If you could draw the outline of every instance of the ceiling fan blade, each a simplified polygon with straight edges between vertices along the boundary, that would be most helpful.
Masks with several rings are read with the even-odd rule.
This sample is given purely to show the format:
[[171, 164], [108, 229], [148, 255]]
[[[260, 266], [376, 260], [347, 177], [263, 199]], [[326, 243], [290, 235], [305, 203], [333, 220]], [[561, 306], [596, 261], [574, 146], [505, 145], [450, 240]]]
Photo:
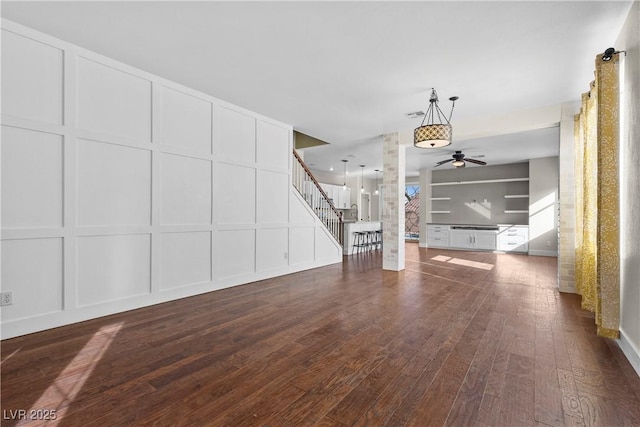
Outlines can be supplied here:
[[486, 165], [487, 163], [483, 161], [478, 160], [469, 158], [465, 158], [465, 161], [468, 161], [477, 164], [482, 165]]
[[442, 161], [436, 163], [436, 166], [439, 166], [446, 163], [454, 161], [455, 159], [451, 158], [453, 159], [450, 159]]

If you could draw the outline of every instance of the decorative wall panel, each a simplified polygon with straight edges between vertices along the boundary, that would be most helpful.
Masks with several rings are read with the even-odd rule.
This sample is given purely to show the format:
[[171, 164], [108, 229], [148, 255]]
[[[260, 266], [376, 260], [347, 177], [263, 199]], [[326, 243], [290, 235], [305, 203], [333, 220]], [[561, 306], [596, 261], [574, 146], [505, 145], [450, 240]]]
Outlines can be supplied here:
[[288, 228], [269, 228], [258, 230], [257, 239], [257, 267], [258, 271], [264, 271], [279, 268], [285, 268], [288, 264]]
[[308, 209], [308, 205], [306, 203], [302, 203], [296, 196], [297, 190], [293, 189], [291, 194], [290, 201], [289, 216], [291, 224], [302, 225], [313, 225], [317, 217]]
[[95, 236], [77, 238], [78, 253], [77, 278], [77, 305], [83, 307], [146, 294], [150, 292], [150, 234], [136, 234], [134, 235]]
[[278, 223], [282, 224], [288, 222], [289, 201], [288, 199], [290, 190], [287, 185], [290, 179], [288, 174], [279, 173], [262, 170], [258, 172], [258, 222], [267, 224]]
[[162, 144], [187, 149], [205, 155], [212, 153], [212, 103], [164, 86], [161, 88], [162, 98], [162, 116], [161, 120], [162, 128]]
[[314, 232], [314, 227], [293, 227], [290, 229], [289, 240], [289, 251], [290, 249], [289, 257], [290, 265], [294, 265], [307, 263], [311, 263], [314, 259], [314, 244], [308, 244], [311, 242], [313, 243], [315, 239]]
[[255, 230], [228, 230], [219, 232], [217, 238], [217, 246], [218, 258], [216, 271], [220, 279], [230, 278], [239, 276], [248, 275], [255, 272], [255, 259], [256, 243]]
[[1, 245], [2, 257], [2, 276], [3, 290], [9, 290], [6, 285], [11, 284], [10, 289], [13, 293], [13, 305], [2, 307], [2, 322], [38, 316], [49, 313], [61, 311], [63, 307], [63, 242], [61, 238], [42, 239], [3, 240]]
[[[333, 238], [325, 228], [316, 227], [315, 232], [315, 256], [316, 260], [330, 259], [335, 256], [335, 244]], [[340, 249], [340, 250], [342, 254], [342, 249]]]
[[182, 286], [211, 281], [211, 232], [176, 232], [174, 233], [162, 233], [161, 238], [161, 261], [160, 288], [164, 290]]
[[214, 118], [217, 126], [214, 126], [215, 138], [216, 154], [221, 161], [244, 164], [252, 164], [256, 162], [256, 119], [246, 114], [241, 113], [222, 106], [215, 107]]
[[2, 114], [13, 117], [53, 124], [62, 124], [63, 118], [63, 50], [6, 30], [2, 30]]
[[256, 171], [254, 168], [239, 166], [223, 163], [218, 163], [216, 169], [216, 173], [215, 184], [217, 219], [218, 224], [254, 224], [256, 221]]
[[78, 103], [77, 116], [78, 124], [80, 128], [134, 139], [146, 142], [151, 142], [151, 82], [145, 79], [108, 66], [83, 57], [79, 57], [77, 68]]
[[211, 224], [211, 162], [206, 160], [168, 154], [163, 154], [161, 158], [162, 163], [161, 184], [162, 191], [161, 218], [162, 224]]
[[11, 127], [2, 126], [1, 164], [2, 168], [2, 228], [17, 228], [62, 227], [63, 203], [63, 138], [59, 135]]
[[258, 160], [261, 168], [276, 170], [287, 172], [290, 166], [289, 157], [289, 132], [285, 129], [279, 126], [264, 122], [260, 122], [258, 130]]
[[151, 219], [151, 152], [147, 150], [88, 140], [78, 139], [77, 152], [78, 205], [77, 218], [79, 226], [150, 225]]

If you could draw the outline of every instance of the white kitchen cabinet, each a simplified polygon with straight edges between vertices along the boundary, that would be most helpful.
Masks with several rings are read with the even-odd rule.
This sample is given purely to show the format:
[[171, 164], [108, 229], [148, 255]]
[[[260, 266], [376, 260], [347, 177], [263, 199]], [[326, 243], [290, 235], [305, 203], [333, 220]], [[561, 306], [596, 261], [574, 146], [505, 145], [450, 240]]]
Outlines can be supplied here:
[[342, 185], [336, 185], [321, 183], [320, 185], [327, 195], [332, 201], [334, 205], [337, 209], [346, 209], [350, 208], [350, 196], [351, 190], [347, 187], [345, 190]]
[[336, 186], [337, 190], [337, 199], [334, 200], [334, 204], [336, 204], [336, 207], [342, 209], [346, 209], [350, 208], [351, 190], [348, 186], [345, 190], [342, 186]]
[[499, 227], [497, 243], [497, 248], [499, 251], [524, 253], [528, 252], [528, 243], [529, 239], [528, 234], [528, 226], [513, 226], [503, 225]]
[[456, 248], [471, 249], [473, 244], [472, 231], [467, 231], [457, 230], [450, 232], [450, 246]]
[[475, 231], [474, 233], [473, 240], [475, 249], [490, 250], [496, 250], [497, 245], [496, 238], [497, 231]]
[[528, 232], [528, 226], [524, 225], [501, 225], [497, 226], [467, 225], [427, 224], [427, 246], [448, 249], [480, 250], [513, 252], [520, 253], [527, 253], [529, 237]]
[[435, 247], [446, 248], [450, 246], [449, 233], [449, 225], [433, 224], [427, 224], [427, 247]]
[[468, 249], [473, 250], [495, 250], [497, 245], [496, 238], [498, 231], [497, 226], [495, 230], [479, 230], [473, 229], [469, 226], [452, 226], [450, 232], [450, 244], [452, 248]]
[[320, 183], [320, 186], [329, 198], [332, 199], [333, 197], [333, 188], [334, 186], [330, 184]]
[[340, 186], [332, 185], [331, 186], [330, 192], [327, 193], [332, 200], [333, 203], [336, 208], [340, 208], [339, 203], [340, 193], [342, 188]]

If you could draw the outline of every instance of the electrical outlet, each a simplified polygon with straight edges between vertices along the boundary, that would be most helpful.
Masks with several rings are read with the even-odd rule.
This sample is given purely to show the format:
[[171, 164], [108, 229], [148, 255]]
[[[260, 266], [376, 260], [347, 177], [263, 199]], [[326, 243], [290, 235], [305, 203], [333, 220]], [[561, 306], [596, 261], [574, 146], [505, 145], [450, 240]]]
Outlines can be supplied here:
[[0, 306], [5, 306], [12, 305], [13, 303], [13, 298], [12, 291], [7, 291], [0, 293]]
[[288, 254], [285, 250], [284, 255], [284, 259], [288, 259]]

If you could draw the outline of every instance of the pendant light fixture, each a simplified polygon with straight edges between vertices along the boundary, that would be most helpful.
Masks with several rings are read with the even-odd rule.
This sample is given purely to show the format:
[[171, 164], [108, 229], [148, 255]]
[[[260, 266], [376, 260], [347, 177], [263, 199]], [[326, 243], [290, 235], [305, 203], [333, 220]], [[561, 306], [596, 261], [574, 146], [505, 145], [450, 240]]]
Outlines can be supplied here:
[[374, 193], [376, 195], [380, 194], [379, 193], [378, 186], [378, 176], [379, 170], [377, 169], [375, 170], [376, 176], [376, 187]]
[[359, 165], [361, 168], [361, 188], [360, 192], [363, 193], [364, 193], [365, 189], [364, 188], [364, 183], [363, 174], [365, 166], [366, 165]]
[[346, 190], [347, 187], [346, 182], [347, 168], [347, 164], [348, 160], [344, 159], [346, 160], [340, 160], [343, 162], [344, 166], [344, 177], [343, 190]]
[[450, 123], [457, 96], [449, 98], [453, 103], [448, 119], [438, 105], [439, 100], [436, 90], [432, 87], [429, 101], [430, 103], [424, 115], [423, 120], [420, 126], [414, 130], [414, 146], [421, 148], [438, 148], [450, 145], [452, 137], [452, 127]]

